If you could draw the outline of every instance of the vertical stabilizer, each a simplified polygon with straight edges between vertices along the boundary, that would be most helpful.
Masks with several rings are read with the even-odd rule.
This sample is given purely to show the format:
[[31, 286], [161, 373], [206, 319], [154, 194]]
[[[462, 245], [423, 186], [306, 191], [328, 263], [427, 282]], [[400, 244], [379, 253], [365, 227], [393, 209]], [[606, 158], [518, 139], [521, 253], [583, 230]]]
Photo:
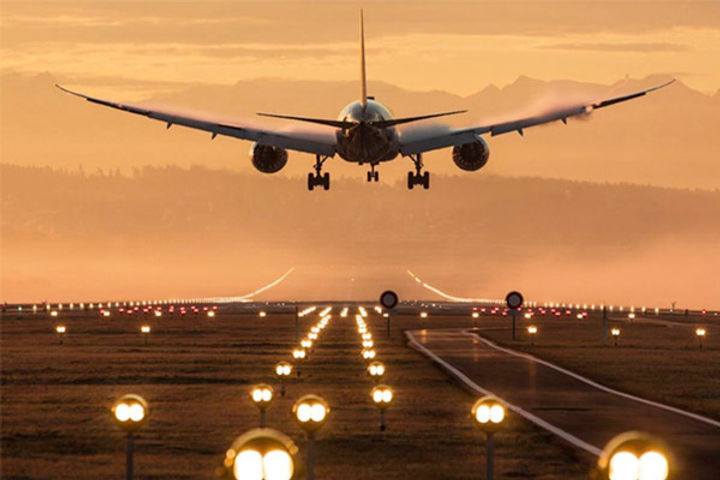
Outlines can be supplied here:
[[361, 58], [361, 89], [362, 87], [361, 96], [361, 103], [364, 107], [366, 105], [367, 95], [366, 74], [365, 59], [364, 27], [363, 14], [363, 10], [360, 8], [360, 36]]

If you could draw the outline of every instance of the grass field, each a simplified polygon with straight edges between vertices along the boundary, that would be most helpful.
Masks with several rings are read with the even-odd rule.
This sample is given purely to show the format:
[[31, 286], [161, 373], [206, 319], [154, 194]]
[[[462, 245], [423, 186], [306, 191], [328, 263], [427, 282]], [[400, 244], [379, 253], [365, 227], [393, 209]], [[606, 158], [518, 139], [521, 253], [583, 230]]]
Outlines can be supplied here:
[[[63, 345], [59, 345], [53, 331], [54, 321], [44, 315], [19, 317], [7, 315], [2, 322], [2, 479], [98, 479], [121, 478], [124, 467], [124, 436], [111, 421], [109, 407], [119, 395], [129, 392], [141, 394], [150, 402], [151, 416], [136, 440], [136, 478], [212, 478], [234, 437], [258, 424], [258, 414], [246, 395], [251, 384], [263, 381], [274, 382], [271, 369], [278, 360], [287, 359], [294, 344], [293, 316], [272, 314], [261, 320], [254, 316], [219, 313], [217, 320], [165, 317], [151, 322], [154, 330], [146, 347], [137, 332], [142, 320], [124, 317], [99, 318], [98, 314], [63, 315], [61, 319], [69, 329]], [[369, 399], [370, 387], [352, 318], [342, 319], [336, 314], [302, 371], [302, 376], [288, 385], [287, 397], [279, 398], [268, 409], [268, 425], [292, 436], [303, 451], [304, 437], [291, 418], [291, 405], [303, 393], [322, 395], [333, 408], [328, 422], [319, 434], [316, 478], [464, 479], [484, 477], [483, 436], [473, 425], [468, 412], [475, 398], [458, 387], [421, 355], [406, 347], [399, 327], [387, 341], [376, 318], [369, 321], [376, 338], [379, 357], [389, 368], [387, 383], [396, 388], [396, 402], [387, 413], [388, 431], [378, 431], [378, 414]], [[585, 478], [593, 460], [521, 419], [510, 416], [507, 430], [497, 436], [496, 478]], [[414, 318], [396, 320], [400, 327], [416, 323]], [[309, 329], [309, 317], [300, 331]]]

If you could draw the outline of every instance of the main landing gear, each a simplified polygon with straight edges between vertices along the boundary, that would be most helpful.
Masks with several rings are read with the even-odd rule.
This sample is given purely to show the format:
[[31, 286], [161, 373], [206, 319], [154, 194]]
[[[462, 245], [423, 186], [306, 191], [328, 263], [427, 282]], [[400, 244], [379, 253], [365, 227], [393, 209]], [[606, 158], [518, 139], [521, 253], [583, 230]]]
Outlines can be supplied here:
[[377, 182], [379, 181], [379, 172], [375, 170], [375, 168], [377, 164], [371, 164], [371, 169], [367, 174], [367, 181], [370, 182], [374, 181]]
[[316, 155], [316, 162], [314, 168], [316, 173], [314, 175], [312, 172], [308, 174], [308, 190], [312, 191], [315, 186], [322, 186], [324, 190], [329, 190], [330, 186], [330, 176], [327, 172], [323, 175], [321, 171], [324, 163], [329, 157], [328, 156]]
[[413, 189], [415, 185], [422, 185], [424, 189], [429, 189], [429, 172], [422, 172], [423, 163], [421, 154], [417, 154], [415, 155], [409, 155], [415, 166], [416, 171], [414, 174], [412, 171], [408, 172], [408, 189]]

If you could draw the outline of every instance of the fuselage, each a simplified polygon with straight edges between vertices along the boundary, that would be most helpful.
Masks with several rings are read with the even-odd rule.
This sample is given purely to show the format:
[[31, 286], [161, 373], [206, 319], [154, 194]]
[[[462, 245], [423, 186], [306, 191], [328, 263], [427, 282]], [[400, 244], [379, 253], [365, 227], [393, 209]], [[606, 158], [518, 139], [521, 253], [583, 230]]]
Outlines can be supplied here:
[[395, 127], [379, 128], [368, 123], [386, 120], [391, 120], [392, 116], [389, 110], [382, 104], [369, 98], [364, 106], [359, 100], [348, 104], [340, 113], [337, 120], [354, 122], [358, 124], [346, 129], [339, 129], [336, 134], [337, 140], [337, 152], [340, 157], [349, 162], [362, 164], [366, 163], [373, 164], [394, 159], [399, 153], [399, 138]]

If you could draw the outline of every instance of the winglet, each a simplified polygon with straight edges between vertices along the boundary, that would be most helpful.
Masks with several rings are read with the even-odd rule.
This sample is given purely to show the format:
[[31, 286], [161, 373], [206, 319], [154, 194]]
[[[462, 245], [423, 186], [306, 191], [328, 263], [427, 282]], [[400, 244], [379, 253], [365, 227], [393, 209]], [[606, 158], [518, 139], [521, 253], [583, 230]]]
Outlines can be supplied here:
[[360, 12], [360, 37], [361, 59], [361, 104], [365, 107], [367, 100], [366, 72], [365, 52], [364, 33], [364, 28], [363, 11], [361, 7]]

